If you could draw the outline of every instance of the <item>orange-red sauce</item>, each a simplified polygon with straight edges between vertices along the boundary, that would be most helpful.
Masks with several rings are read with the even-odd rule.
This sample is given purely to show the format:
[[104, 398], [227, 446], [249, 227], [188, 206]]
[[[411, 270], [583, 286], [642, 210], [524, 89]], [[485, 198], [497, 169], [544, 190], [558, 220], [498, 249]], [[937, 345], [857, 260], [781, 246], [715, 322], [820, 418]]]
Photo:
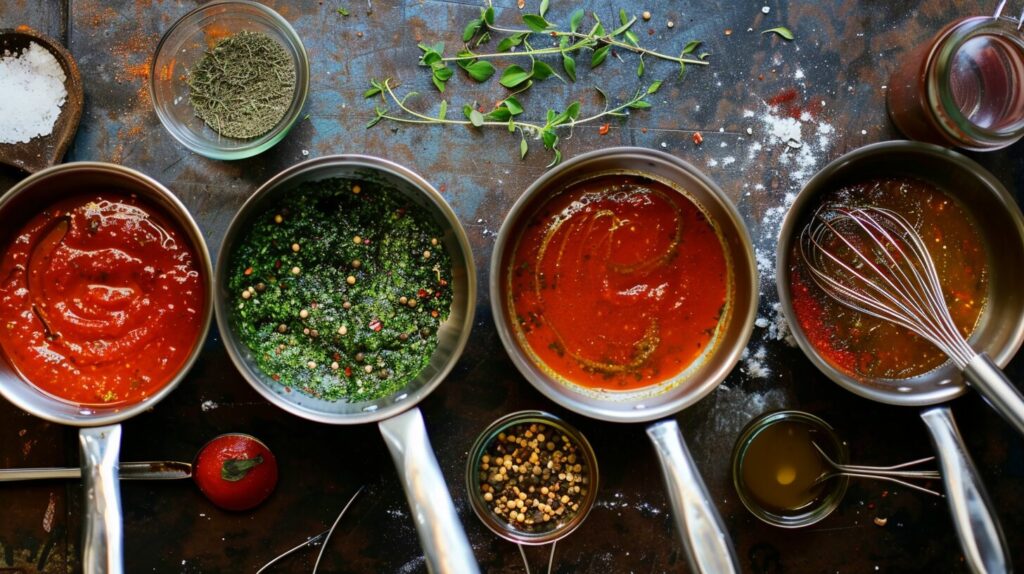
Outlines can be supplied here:
[[50, 394], [75, 404], [130, 404], [142, 400], [166, 384], [184, 364], [196, 344], [201, 329], [205, 278], [201, 276], [196, 256], [184, 235], [151, 207], [135, 198], [112, 193], [95, 193], [62, 200], [35, 216], [15, 236], [0, 256], [0, 347], [10, 362], [27, 381]]
[[608, 175], [578, 183], [554, 195], [528, 219], [514, 248], [507, 277], [508, 309], [518, 338], [538, 362], [568, 381], [593, 389], [630, 390], [659, 384], [681, 373], [706, 349], [725, 313], [730, 281], [725, 252], [718, 233], [693, 200], [662, 183], [638, 176]]
[[[984, 245], [972, 217], [956, 200], [927, 182], [907, 177], [870, 180], [837, 190], [825, 197], [823, 201], [852, 205], [869, 205], [891, 209], [912, 223], [926, 245], [936, 267], [947, 306], [954, 321], [963, 336], [969, 337], [976, 326], [986, 303], [988, 283]], [[925, 373], [945, 363], [948, 359], [934, 344], [902, 327], [848, 308], [832, 299], [815, 284], [801, 257], [798, 243], [791, 246], [790, 290], [796, 318], [811, 343], [829, 364], [854, 376], [892, 379], [909, 378]]]

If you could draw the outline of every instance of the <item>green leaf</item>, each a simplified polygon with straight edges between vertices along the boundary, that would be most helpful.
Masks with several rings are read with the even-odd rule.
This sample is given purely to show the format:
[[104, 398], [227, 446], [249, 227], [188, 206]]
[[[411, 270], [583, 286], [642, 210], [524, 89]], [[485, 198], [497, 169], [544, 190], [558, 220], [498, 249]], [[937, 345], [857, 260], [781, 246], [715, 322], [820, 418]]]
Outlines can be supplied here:
[[488, 25], [493, 25], [494, 21], [494, 11], [493, 6], [488, 6], [487, 9], [482, 12], [482, 18], [484, 22]]
[[445, 82], [449, 80], [453, 74], [452, 70], [446, 67], [434, 69], [433, 73], [434, 77], [435, 77], [443, 82]]
[[482, 44], [487, 43], [491, 37], [489, 32], [485, 32], [480, 35], [474, 45], [474, 46], [478, 47]]
[[539, 9], [539, 14], [542, 18], [543, 17], [545, 16], [549, 8], [549, 0], [542, 0]]
[[681, 53], [681, 55], [689, 54], [695, 51], [697, 47], [699, 47], [703, 42], [699, 40], [692, 40], [685, 45]]
[[472, 124], [477, 127], [481, 127], [484, 122], [484, 117], [477, 109], [472, 109], [469, 116], [469, 119]]
[[546, 119], [546, 123], [550, 125], [557, 115], [557, 113], [552, 109], [548, 109], [547, 112]]
[[344, 17], [350, 16], [350, 12], [346, 9], [342, 7], [337, 8], [337, 13]]
[[369, 129], [373, 127], [380, 122], [384, 118], [380, 110], [378, 108], [377, 112], [377, 116], [372, 120], [366, 124], [365, 129]]
[[553, 76], [561, 78], [552, 68], [551, 66], [544, 62], [540, 61], [535, 61], [532, 70], [532, 77], [537, 80], [543, 80]]
[[795, 37], [792, 31], [785, 27], [777, 27], [760, 32], [763, 34], [773, 33], [778, 35], [784, 39], [788, 41], [792, 41]]
[[366, 90], [363, 94], [364, 98], [370, 98], [377, 95], [382, 93], [382, 87], [376, 84], [374, 84], [370, 89]]
[[639, 47], [639, 38], [636, 33], [631, 30], [626, 30], [625, 35], [626, 39], [634, 46]]
[[660, 88], [663, 82], [661, 80], [657, 80], [650, 85], [647, 90], [647, 94], [653, 94], [657, 92]]
[[584, 16], [584, 9], [578, 9], [571, 14], [570, 21], [570, 32], [575, 33], [577, 32]]
[[445, 120], [447, 111], [448, 105], [446, 100], [442, 100], [438, 116], [438, 119]]
[[521, 138], [520, 149], [520, 155], [522, 160], [528, 152], [528, 144], [526, 140], [525, 136]]
[[469, 42], [476, 34], [480, 30], [482, 23], [482, 19], [474, 19], [469, 21], [464, 29], [463, 36], [463, 42]]
[[513, 116], [507, 107], [502, 106], [497, 108], [496, 108], [484, 116], [483, 117], [488, 120], [495, 121], [499, 121], [503, 122], [508, 120]]
[[435, 75], [432, 76], [432, 81], [435, 86], [439, 91], [443, 93], [445, 89], [445, 85], [444, 81], [437, 79], [439, 78]]
[[652, 107], [650, 103], [642, 100], [638, 100], [631, 103], [628, 107], [635, 109], [648, 109]]
[[507, 88], [512, 89], [530, 79], [531, 73], [526, 71], [518, 65], [511, 65], [505, 69], [499, 81], [501, 85]]
[[510, 117], [508, 121], [508, 129], [509, 133], [514, 133], [516, 125], [513, 117]]
[[420, 65], [424, 66], [433, 67], [434, 64], [441, 62], [442, 58], [441, 54], [437, 52], [432, 49], [426, 49], [420, 60]]
[[625, 10], [620, 8], [619, 14], [620, 24], [624, 24], [623, 25], [627, 23], [629, 19], [625, 11]]
[[642, 56], [639, 58], [639, 62], [637, 70], [637, 75], [638, 77], [642, 77], [644, 73], [645, 70], [643, 57]]
[[578, 118], [580, 112], [581, 106], [580, 102], [576, 101], [578, 102], [574, 102], [567, 108], [566, 113], [570, 119], [574, 120]]
[[484, 61], [478, 61], [462, 66], [462, 67], [472, 79], [478, 82], [483, 82], [489, 79], [494, 74], [496, 70], [490, 62]]
[[509, 96], [502, 102], [509, 110], [512, 115], [517, 115], [523, 113], [524, 109], [520, 102], [513, 96]]
[[556, 149], [554, 151], [554, 156], [552, 160], [546, 167], [553, 167], [558, 164], [559, 164], [562, 158], [560, 150]]
[[567, 75], [572, 81], [576, 81], [576, 66], [575, 62], [573, 58], [567, 54], [563, 54], [563, 67]]
[[541, 15], [531, 14], [524, 14], [522, 17], [524, 24], [534, 32], [542, 32], [550, 28], [551, 24], [546, 21]]
[[542, 131], [542, 140], [546, 149], [553, 149], [554, 146], [557, 145], [558, 140], [558, 136], [551, 129]]
[[498, 45], [496, 50], [499, 52], [504, 52], [509, 50], [513, 47], [519, 46], [522, 42], [525, 36], [524, 34], [515, 34], [504, 38]]
[[595, 68], [601, 64], [606, 58], [610, 49], [611, 45], [606, 45], [600, 48], [599, 48], [593, 52], [591, 60], [591, 69]]
[[252, 459], [231, 459], [225, 460], [222, 464], [221, 473], [221, 478], [226, 481], [233, 482], [239, 481], [245, 477], [251, 469], [264, 462], [262, 455], [258, 455]]

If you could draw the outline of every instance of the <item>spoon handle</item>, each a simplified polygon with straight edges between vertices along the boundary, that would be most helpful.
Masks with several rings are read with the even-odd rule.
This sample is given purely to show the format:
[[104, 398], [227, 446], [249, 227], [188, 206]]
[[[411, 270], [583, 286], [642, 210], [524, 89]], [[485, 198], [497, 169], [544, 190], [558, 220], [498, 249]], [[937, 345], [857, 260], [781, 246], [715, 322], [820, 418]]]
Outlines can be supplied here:
[[[192, 474], [192, 464], [174, 461], [147, 461], [145, 462], [123, 462], [118, 464], [118, 475], [121, 480], [169, 480], [190, 478]], [[81, 478], [81, 467], [67, 468], [52, 467], [50, 468], [25, 468], [0, 470], [0, 482], [8, 482], [30, 480], [76, 479]]]

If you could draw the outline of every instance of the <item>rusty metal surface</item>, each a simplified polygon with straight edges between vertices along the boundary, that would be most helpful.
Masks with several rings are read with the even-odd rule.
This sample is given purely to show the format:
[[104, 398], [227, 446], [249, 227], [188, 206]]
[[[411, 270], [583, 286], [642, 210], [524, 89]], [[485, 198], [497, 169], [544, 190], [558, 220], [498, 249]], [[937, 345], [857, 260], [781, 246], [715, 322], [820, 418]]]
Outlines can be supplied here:
[[[483, 286], [494, 234], [511, 203], [543, 170], [549, 158], [535, 145], [525, 161], [518, 160], [517, 141], [504, 132], [432, 127], [363, 129], [373, 107], [360, 96], [371, 77], [392, 77], [423, 94], [422, 106], [439, 101], [417, 61], [416, 41], [455, 41], [482, 1], [416, 0], [367, 0], [268, 2], [293, 23], [308, 49], [313, 70], [308, 115], [279, 146], [251, 160], [221, 163], [189, 153], [163, 130], [149, 104], [146, 81], [148, 59], [162, 33], [194, 2], [149, 0], [0, 1], [0, 28], [27, 24], [64, 41], [80, 66], [87, 97], [81, 127], [67, 159], [114, 161], [141, 170], [170, 187], [194, 213], [214, 254], [233, 212], [257, 186], [278, 171], [308, 157], [347, 152], [375, 154], [407, 165], [441, 189], [469, 231]], [[762, 256], [773, 261], [772, 245], [785, 198], [826, 162], [862, 144], [897, 137], [884, 112], [885, 83], [901, 56], [955, 16], [991, 11], [986, 1], [739, 2], [693, 0], [668, 3], [621, 2], [631, 11], [651, 10], [653, 18], [637, 27], [645, 44], [677, 52], [689, 39], [704, 39], [713, 64], [677, 81], [672, 65], [647, 61], [647, 80], [667, 79], [651, 110], [638, 112], [602, 137], [595, 126], [578, 127], [562, 148], [567, 156], [596, 148], [627, 144], [663, 149], [699, 166], [739, 205]], [[374, 426], [336, 428], [295, 419], [261, 400], [236, 373], [214, 332], [191, 376], [159, 407], [124, 424], [124, 460], [188, 460], [211, 436], [230, 431], [253, 433], [275, 450], [282, 466], [278, 491], [253, 513], [225, 513], [211, 506], [188, 481], [123, 483], [127, 572], [249, 572], [303, 539], [325, 530], [351, 493], [364, 483], [370, 490], [348, 511], [325, 556], [325, 572], [423, 572], [414, 528], [382, 442]], [[774, 282], [762, 280], [762, 315], [747, 358], [718, 391], [677, 417], [748, 572], [944, 572], [964, 570], [945, 502], [873, 482], [853, 482], [839, 511], [814, 527], [790, 532], [761, 524], [737, 501], [729, 476], [729, 453], [741, 427], [762, 411], [783, 406], [808, 410], [830, 421], [848, 442], [853, 460], [884, 465], [927, 455], [931, 447], [915, 410], [883, 406], [857, 398], [826, 380], [799, 352], [773, 337]], [[549, 409], [578, 426], [595, 446], [602, 473], [598, 505], [580, 530], [557, 546], [555, 572], [685, 572], [656, 463], [640, 427], [600, 423], [562, 412], [519, 377], [496, 337], [485, 290], [481, 289], [473, 340], [451, 377], [422, 405], [434, 446], [478, 559], [486, 572], [523, 572], [518, 550], [488, 533], [469, 511], [462, 481], [466, 453], [477, 433], [496, 417], [521, 408]], [[0, 486], [0, 572], [75, 572], [79, 569], [80, 490], [75, 483]], [[1016, 565], [1024, 568], [1024, 443], [973, 394], [952, 403], [964, 435], [997, 507]], [[0, 407], [0, 464], [6, 467], [76, 465], [75, 431], [46, 424], [3, 403]], [[586, 108], [599, 105], [591, 87], [598, 84], [618, 99], [639, 87], [633, 56], [623, 55], [595, 71], [581, 69], [578, 83], [566, 86], [553, 79], [535, 87], [527, 105], [536, 113], [578, 96]], [[1024, 175], [1024, 145], [974, 157], [995, 173], [1020, 200]], [[487, 107], [502, 96], [498, 88], [473, 85], [457, 74], [445, 96], [453, 107], [476, 100]], [[807, 113], [800, 151], [770, 138], [787, 112]], [[280, 563], [279, 572], [309, 572], [316, 554], [311, 548]], [[498, 22], [518, 21], [515, 0], [496, 1]], [[785, 24], [798, 35], [792, 44], [758, 32]], [[587, 4], [612, 21], [620, 4], [599, 0]], [[567, 2], [553, 2], [550, 18], [565, 22], [571, 9]], [[527, 550], [536, 571], [547, 558], [546, 549]], [[1024, 359], [1009, 367], [1011, 380], [1024, 380]], [[0, 190], [22, 176], [0, 172]], [[693, 130], [702, 131], [703, 145], [693, 145]], [[352, 11], [347, 18], [335, 12], [340, 4]]]

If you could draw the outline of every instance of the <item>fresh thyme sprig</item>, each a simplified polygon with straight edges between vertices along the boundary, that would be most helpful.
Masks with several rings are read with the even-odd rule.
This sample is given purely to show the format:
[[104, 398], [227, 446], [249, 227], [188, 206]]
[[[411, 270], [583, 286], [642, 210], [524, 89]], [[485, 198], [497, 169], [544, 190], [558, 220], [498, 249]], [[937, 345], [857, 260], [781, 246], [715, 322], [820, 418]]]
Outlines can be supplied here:
[[[462, 106], [465, 120], [447, 118], [448, 101], [442, 101], [437, 115], [433, 116], [418, 112], [408, 106], [405, 101], [418, 94], [410, 92], [400, 97], [395, 91], [390, 79], [371, 80], [371, 86], [363, 95], [368, 98], [380, 96], [385, 106], [375, 106], [375, 117], [365, 127], [371, 128], [383, 120], [412, 124], [457, 125], [478, 128], [498, 127], [505, 128], [511, 133], [519, 132], [521, 138], [520, 147], [520, 157], [524, 158], [529, 149], [528, 139], [541, 140], [545, 149], [552, 150], [553, 158], [548, 168], [561, 162], [562, 154], [558, 147], [560, 139], [556, 131], [561, 128], [573, 128], [578, 125], [598, 120], [605, 117], [626, 117], [632, 109], [646, 109], [652, 107], [647, 98], [658, 91], [663, 82], [655, 81], [646, 88], [640, 88], [630, 100], [611, 107], [610, 100], [602, 90], [596, 88], [606, 102], [606, 107], [601, 111], [590, 116], [580, 118], [581, 104], [578, 100], [572, 103], [563, 111], [548, 109], [544, 123], [523, 121], [517, 118], [525, 111], [514, 95], [507, 96], [489, 113], [482, 113], [475, 104]], [[389, 107], [392, 103], [398, 107], [398, 113], [392, 113]]]
[[[579, 31], [586, 13], [581, 8], [571, 15], [568, 30], [561, 30], [554, 24], [546, 20], [547, 3], [542, 3], [538, 14], [522, 14], [522, 19], [527, 29], [511, 29], [494, 25], [494, 7], [481, 8], [480, 17], [469, 22], [464, 29], [462, 39], [466, 46], [454, 56], [444, 56], [444, 43], [418, 45], [423, 53], [420, 60], [421, 65], [431, 68], [434, 85], [442, 92], [453, 73], [447, 63], [454, 62], [477, 82], [487, 81], [497, 70], [488, 60], [517, 57], [529, 57], [531, 62], [530, 71], [514, 64], [510, 66], [501, 75], [501, 85], [513, 90], [533, 80], [542, 80], [552, 76], [559, 77], [549, 65], [534, 58], [543, 55], [561, 55], [564, 72], [571, 80], [576, 81], [576, 56], [585, 49], [591, 51], [590, 67], [595, 68], [604, 62], [613, 47], [640, 55], [636, 74], [641, 77], [645, 74], [645, 56], [678, 63], [682, 76], [688, 64], [706, 66], [707, 52], [692, 57], [702, 42], [695, 40], [687, 43], [677, 57], [640, 46], [639, 36], [630, 29], [638, 18], [628, 16], [624, 9], [619, 11], [620, 25], [608, 33], [596, 13], [591, 13], [594, 23], [589, 32]], [[475, 48], [491, 40], [491, 32], [507, 34], [498, 44], [495, 52], [483, 53], [474, 52], [470, 45]], [[534, 48], [529, 41], [533, 33], [559, 39], [559, 46]]]

